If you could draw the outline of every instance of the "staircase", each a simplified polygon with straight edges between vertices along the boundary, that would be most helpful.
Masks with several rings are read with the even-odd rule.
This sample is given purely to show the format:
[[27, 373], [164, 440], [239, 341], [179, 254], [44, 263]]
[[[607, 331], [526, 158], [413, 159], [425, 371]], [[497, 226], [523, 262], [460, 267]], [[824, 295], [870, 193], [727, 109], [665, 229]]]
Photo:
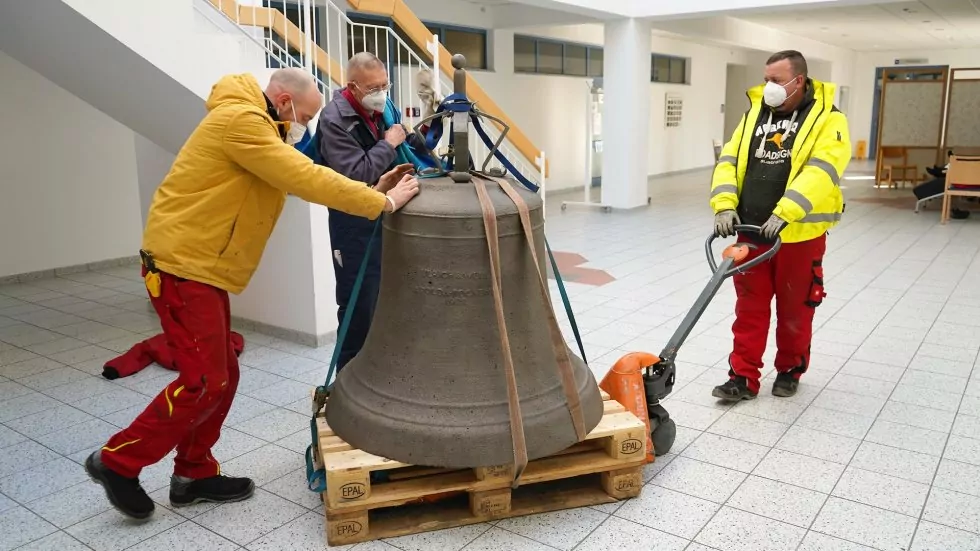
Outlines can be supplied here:
[[[388, 66], [392, 100], [402, 111], [403, 122], [414, 125], [421, 117], [406, 116], [406, 108], [421, 107], [416, 94], [417, 74], [438, 64], [440, 77], [440, 93], [444, 96], [452, 93], [452, 76], [451, 55], [401, 0], [348, 0], [351, 7], [362, 12], [391, 18], [405, 33], [405, 39], [389, 27], [354, 22], [336, 5], [329, 0], [206, 0], [215, 13], [208, 15], [212, 21], [216, 14], [262, 49], [267, 67], [301, 67], [313, 73], [326, 101], [331, 98], [333, 90], [346, 86], [345, 71], [346, 60], [354, 53], [368, 50], [378, 56]], [[544, 155], [489, 97], [472, 76], [467, 77], [467, 94], [479, 109], [506, 122], [510, 129], [498, 149], [515, 168], [543, 190], [548, 168]], [[471, 142], [472, 154], [479, 164], [489, 155], [489, 149], [479, 140], [475, 145]], [[497, 142], [503, 129], [496, 123], [483, 125], [492, 141]], [[437, 60], [432, 64], [416, 52], [428, 52], [427, 58]], [[500, 167], [499, 163], [493, 158], [487, 167]]]

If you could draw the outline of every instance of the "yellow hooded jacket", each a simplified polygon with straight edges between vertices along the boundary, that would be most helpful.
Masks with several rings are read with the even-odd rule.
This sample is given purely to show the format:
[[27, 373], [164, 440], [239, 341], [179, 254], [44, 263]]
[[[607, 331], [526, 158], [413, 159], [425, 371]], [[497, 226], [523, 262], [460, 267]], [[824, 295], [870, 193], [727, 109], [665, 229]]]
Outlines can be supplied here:
[[276, 122], [268, 113], [266, 99], [256, 79], [250, 74], [226, 75], [214, 85], [206, 104], [209, 112], [181, 148], [170, 171], [156, 191], [150, 207], [141, 247], [153, 256], [157, 269], [179, 277], [211, 285], [235, 294], [241, 293], [250, 281], [289, 194], [354, 215], [375, 219], [382, 214], [386, 201], [384, 195], [364, 183], [351, 180], [325, 167], [316, 165], [302, 153], [284, 142]]
[[[772, 212], [788, 223], [779, 235], [784, 243], [791, 243], [804, 241], [820, 237], [840, 221], [844, 208], [844, 199], [840, 187], [840, 179], [851, 159], [851, 147], [846, 116], [833, 105], [836, 88], [833, 84], [810, 79], [809, 83], [814, 89], [814, 104], [802, 124], [791, 151], [791, 170], [786, 190]], [[752, 132], [763, 108], [763, 85], [748, 89], [750, 108], [743, 116], [731, 139], [723, 148], [712, 177], [710, 203], [715, 213], [737, 208], [751, 152]]]

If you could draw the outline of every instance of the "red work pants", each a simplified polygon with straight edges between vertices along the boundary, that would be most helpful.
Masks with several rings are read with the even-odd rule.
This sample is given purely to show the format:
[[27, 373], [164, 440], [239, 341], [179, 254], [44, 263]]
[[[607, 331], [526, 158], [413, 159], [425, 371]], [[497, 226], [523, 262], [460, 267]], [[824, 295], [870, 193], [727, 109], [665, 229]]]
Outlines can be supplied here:
[[161, 273], [161, 296], [150, 299], [158, 315], [175, 366], [179, 374], [127, 428], [113, 436], [102, 450], [102, 463], [122, 476], [137, 477], [143, 467], [156, 463], [176, 447], [174, 474], [194, 479], [206, 478], [220, 474], [220, 467], [210, 451], [219, 438], [221, 426], [231, 406], [239, 380], [239, 367], [230, 331], [230, 306], [227, 292], [208, 285]]
[[[774, 364], [779, 373], [791, 372], [798, 380], [809, 366], [814, 309], [824, 298], [822, 261], [826, 246], [826, 234], [814, 239], [796, 243], [783, 243], [777, 253], [769, 260], [733, 278], [737, 297], [735, 309], [736, 317], [733, 327], [734, 345], [729, 360], [731, 377], [739, 376], [747, 378], [748, 389], [758, 393], [771, 316], [771, 302], [775, 295], [777, 323], [776, 334], [777, 352]], [[756, 257], [770, 248], [769, 244], [759, 244], [757, 249], [750, 252], [746, 260]], [[752, 242], [752, 236], [739, 234], [739, 242]]]

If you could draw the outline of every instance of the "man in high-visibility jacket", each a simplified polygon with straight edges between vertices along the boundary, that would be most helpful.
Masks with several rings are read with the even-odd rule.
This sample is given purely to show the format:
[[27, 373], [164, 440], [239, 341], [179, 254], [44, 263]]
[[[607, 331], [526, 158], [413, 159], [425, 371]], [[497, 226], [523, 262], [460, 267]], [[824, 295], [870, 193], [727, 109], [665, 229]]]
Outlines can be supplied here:
[[714, 397], [733, 402], [757, 397], [771, 316], [771, 302], [775, 295], [777, 320], [775, 366], [777, 373], [771, 393], [786, 398], [796, 393], [800, 377], [809, 369], [813, 311], [822, 301], [824, 294], [822, 264], [828, 231], [840, 221], [845, 207], [839, 181], [852, 156], [847, 119], [834, 105], [835, 85], [808, 78], [806, 61], [800, 52], [789, 50], [771, 55], [765, 67], [765, 84], [749, 89], [750, 107], [721, 153], [712, 178], [710, 204], [715, 214], [715, 233], [723, 238], [735, 234], [734, 224], [761, 226], [761, 235], [739, 231], [739, 242], [756, 242], [757, 248], [750, 252], [749, 259], [766, 251], [779, 235], [783, 245], [771, 260], [733, 278], [737, 296], [733, 351], [729, 357], [729, 380], [711, 391]]

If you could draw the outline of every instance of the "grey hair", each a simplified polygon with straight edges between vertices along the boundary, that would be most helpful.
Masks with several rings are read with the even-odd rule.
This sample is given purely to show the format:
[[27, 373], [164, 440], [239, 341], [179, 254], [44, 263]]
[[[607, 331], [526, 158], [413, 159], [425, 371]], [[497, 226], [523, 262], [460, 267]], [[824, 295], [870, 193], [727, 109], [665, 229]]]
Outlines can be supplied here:
[[306, 93], [315, 88], [316, 85], [312, 75], [304, 69], [296, 67], [280, 68], [272, 73], [270, 80], [269, 86], [276, 85], [296, 95], [301, 95]]
[[373, 53], [365, 51], [366, 52], [360, 52], [351, 57], [347, 65], [347, 73], [352, 74], [366, 69], [370, 69], [376, 67], [384, 68], [384, 63]]

